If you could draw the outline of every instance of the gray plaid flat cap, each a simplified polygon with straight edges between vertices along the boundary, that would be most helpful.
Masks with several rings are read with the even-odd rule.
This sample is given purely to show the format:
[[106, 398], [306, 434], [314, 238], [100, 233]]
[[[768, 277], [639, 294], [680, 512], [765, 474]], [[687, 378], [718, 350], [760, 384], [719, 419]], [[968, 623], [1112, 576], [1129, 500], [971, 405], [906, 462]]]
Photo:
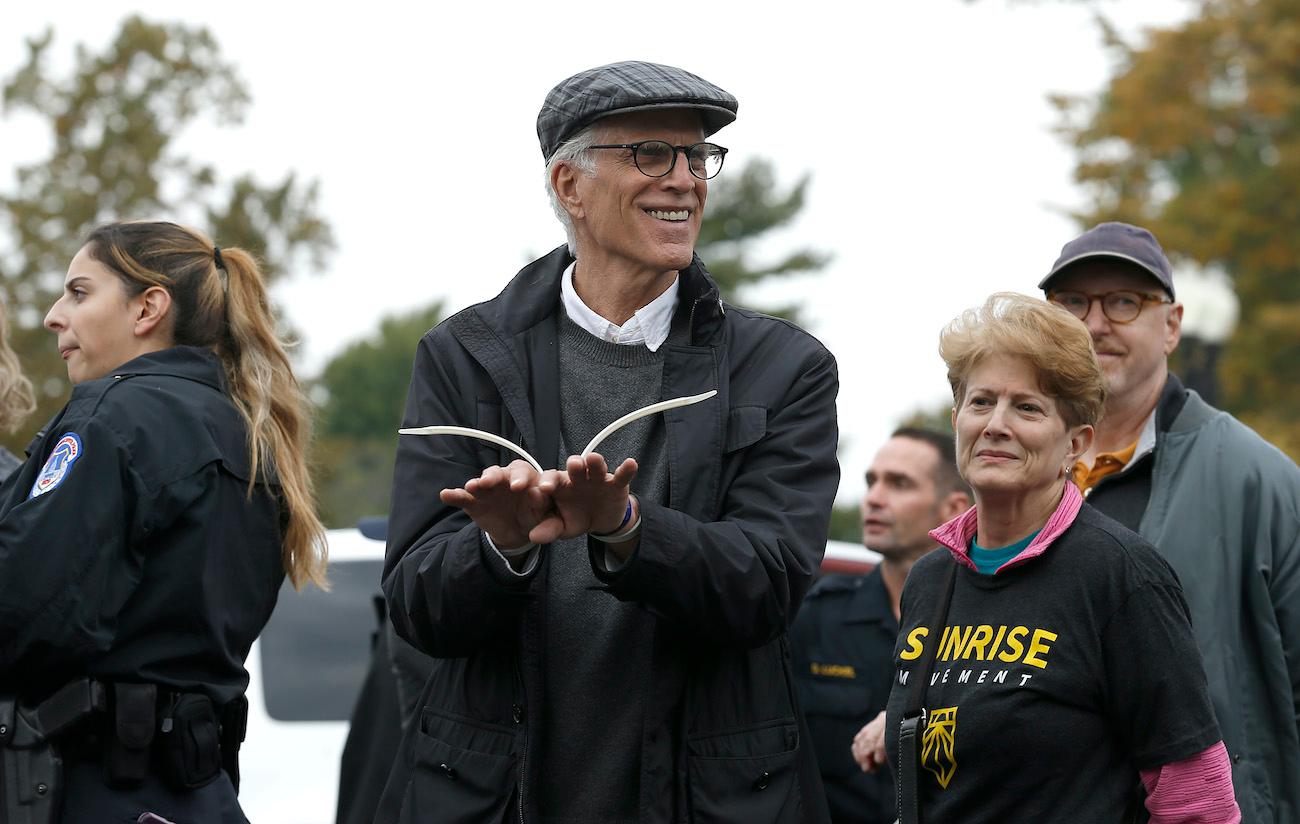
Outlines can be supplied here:
[[597, 119], [611, 114], [661, 108], [691, 108], [699, 112], [707, 137], [735, 120], [739, 103], [733, 95], [693, 74], [674, 67], [639, 61], [625, 61], [583, 71], [559, 83], [547, 95], [537, 118], [537, 133], [544, 158], [548, 161], [565, 140]]

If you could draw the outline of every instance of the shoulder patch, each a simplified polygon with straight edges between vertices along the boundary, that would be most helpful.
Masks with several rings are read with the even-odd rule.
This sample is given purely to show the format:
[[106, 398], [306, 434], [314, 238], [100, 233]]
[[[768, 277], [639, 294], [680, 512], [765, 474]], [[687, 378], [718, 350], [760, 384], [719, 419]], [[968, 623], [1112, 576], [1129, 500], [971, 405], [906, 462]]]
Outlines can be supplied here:
[[42, 495], [56, 488], [64, 481], [73, 465], [82, 454], [82, 445], [80, 439], [76, 434], [70, 432], [63, 435], [57, 442], [38, 475], [30, 491], [29, 499]]

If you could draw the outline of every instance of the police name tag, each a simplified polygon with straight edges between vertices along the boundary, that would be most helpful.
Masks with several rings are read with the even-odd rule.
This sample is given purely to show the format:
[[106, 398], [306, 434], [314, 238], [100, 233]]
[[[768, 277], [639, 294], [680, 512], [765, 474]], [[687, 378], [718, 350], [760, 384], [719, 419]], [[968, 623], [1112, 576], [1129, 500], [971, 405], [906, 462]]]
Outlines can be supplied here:
[[68, 432], [61, 437], [47, 459], [31, 489], [29, 499], [42, 495], [56, 488], [64, 481], [73, 465], [82, 453], [82, 445], [78, 435]]

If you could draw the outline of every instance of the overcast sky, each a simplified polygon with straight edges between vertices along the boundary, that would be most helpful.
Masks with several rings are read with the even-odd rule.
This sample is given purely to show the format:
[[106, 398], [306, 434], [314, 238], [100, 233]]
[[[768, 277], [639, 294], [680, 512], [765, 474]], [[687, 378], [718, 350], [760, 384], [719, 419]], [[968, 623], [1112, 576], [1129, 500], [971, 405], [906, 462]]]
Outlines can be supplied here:
[[[255, 99], [243, 127], [221, 130], [207, 119], [183, 136], [183, 147], [231, 174], [249, 169], [270, 182], [291, 169], [321, 182], [321, 207], [335, 229], [339, 247], [322, 272], [298, 274], [277, 293], [305, 338], [304, 371], [312, 375], [339, 348], [375, 329], [381, 316], [443, 298], [451, 309], [490, 298], [526, 260], [564, 241], [547, 205], [534, 118], [549, 87], [578, 70], [627, 58], [679, 65], [731, 91], [740, 101], [739, 119], [715, 137], [729, 149], [727, 172], [754, 157], [771, 158], [787, 184], [807, 170], [814, 179], [799, 223], [754, 250], [761, 259], [804, 244], [835, 255], [825, 272], [766, 287], [758, 297], [773, 303], [802, 298], [809, 327], [839, 358], [844, 501], [861, 494], [863, 470], [881, 441], [907, 412], [949, 397], [936, 339], [943, 323], [996, 290], [1030, 291], [1076, 228], [1063, 212], [1083, 198], [1071, 181], [1072, 155], [1052, 132], [1051, 92], [1087, 93], [1102, 87], [1111, 65], [1091, 16], [1099, 7], [1129, 36], [1183, 19], [1192, 6], [1185, 0], [1130, 0], [1120, 3], [897, 0], [893, 2], [523, 3], [354, 3], [336, 6], [231, 1], [7, 3], [0, 35], [0, 72], [9, 73], [23, 57], [22, 38], [55, 25], [57, 53], [67, 56], [78, 40], [102, 49], [126, 13], [206, 24], [244, 77]], [[13, 164], [41, 155], [42, 137], [32, 124], [15, 123], [0, 136], [0, 183], [8, 184]]]

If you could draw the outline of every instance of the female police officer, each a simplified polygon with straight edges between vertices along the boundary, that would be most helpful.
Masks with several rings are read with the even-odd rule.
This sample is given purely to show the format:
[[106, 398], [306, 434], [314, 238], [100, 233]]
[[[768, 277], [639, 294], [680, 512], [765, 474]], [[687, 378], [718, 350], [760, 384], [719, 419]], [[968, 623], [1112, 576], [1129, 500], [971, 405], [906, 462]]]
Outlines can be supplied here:
[[[25, 796], [52, 822], [135, 822], [148, 813], [181, 822], [246, 822], [236, 800], [234, 755], [242, 738], [246, 654], [271, 613], [285, 572], [295, 584], [324, 582], [323, 529], [314, 511], [305, 457], [308, 423], [303, 397], [274, 329], [264, 282], [253, 259], [242, 250], [219, 250], [197, 231], [169, 223], [129, 222], [98, 227], [70, 264], [62, 295], [45, 316], [74, 386], [70, 401], [33, 445], [28, 462], [0, 489], [0, 692], [17, 696], [17, 738], [50, 739], [63, 761], [62, 779], [37, 747], [10, 741], [10, 774], [50, 773], [51, 779]], [[22, 787], [4, 803], [21, 805]]]

